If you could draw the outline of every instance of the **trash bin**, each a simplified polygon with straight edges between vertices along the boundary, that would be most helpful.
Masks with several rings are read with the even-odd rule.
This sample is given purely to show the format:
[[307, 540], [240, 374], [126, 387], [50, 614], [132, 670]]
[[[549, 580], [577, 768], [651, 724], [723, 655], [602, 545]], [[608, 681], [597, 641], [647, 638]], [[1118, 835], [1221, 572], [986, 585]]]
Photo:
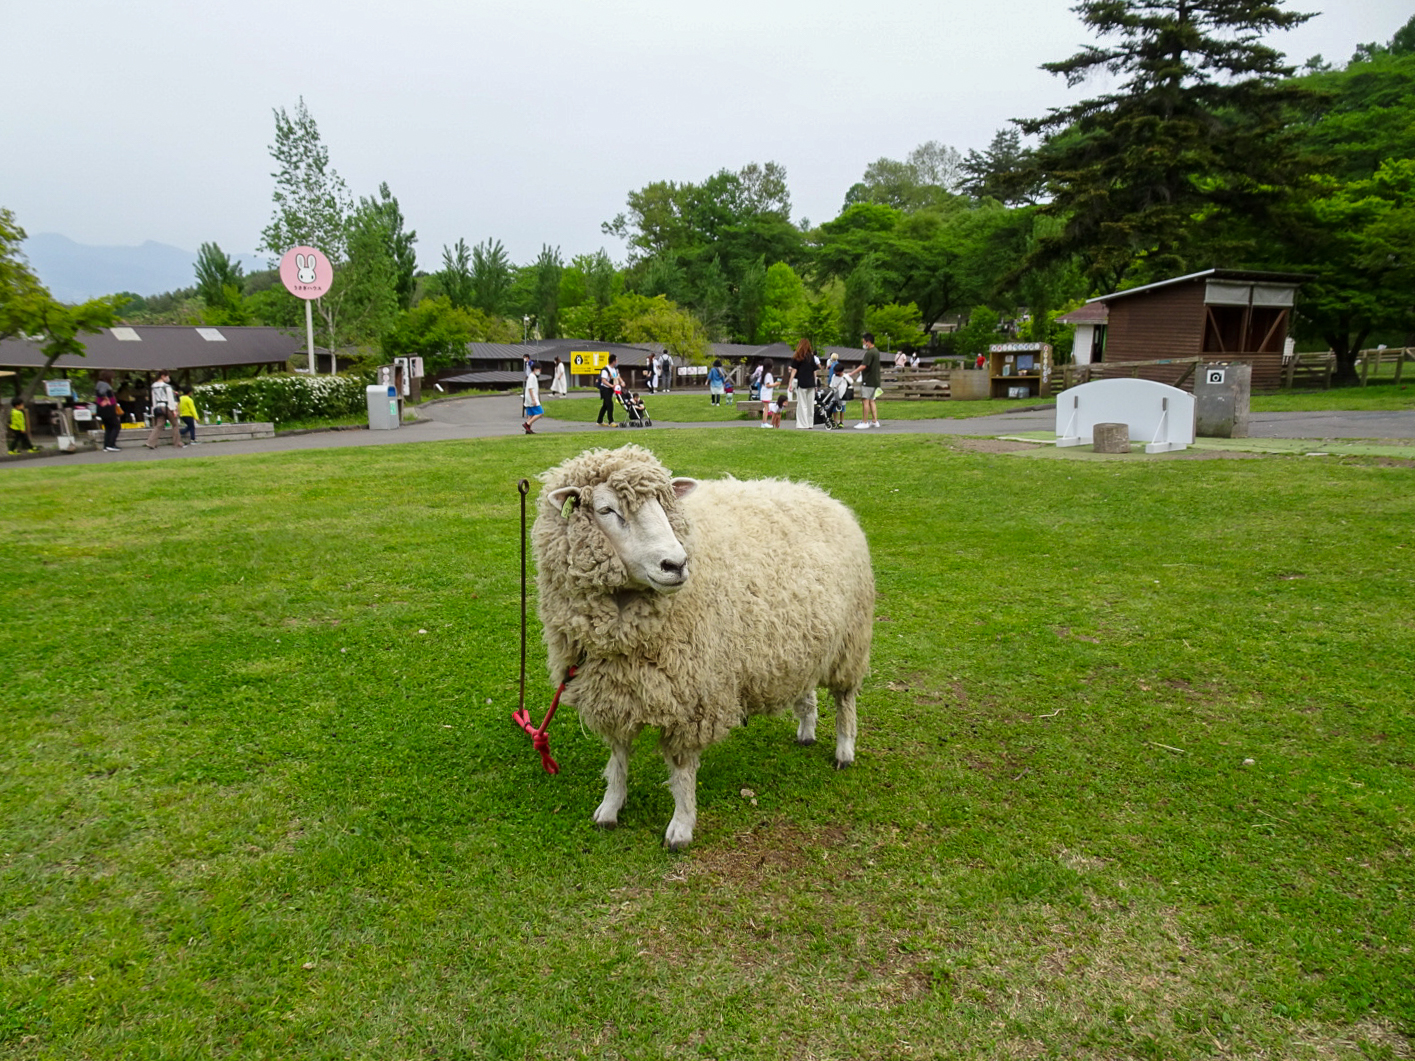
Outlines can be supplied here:
[[370, 430], [388, 430], [400, 428], [399, 401], [396, 387], [391, 384], [367, 385], [366, 390], [369, 424]]

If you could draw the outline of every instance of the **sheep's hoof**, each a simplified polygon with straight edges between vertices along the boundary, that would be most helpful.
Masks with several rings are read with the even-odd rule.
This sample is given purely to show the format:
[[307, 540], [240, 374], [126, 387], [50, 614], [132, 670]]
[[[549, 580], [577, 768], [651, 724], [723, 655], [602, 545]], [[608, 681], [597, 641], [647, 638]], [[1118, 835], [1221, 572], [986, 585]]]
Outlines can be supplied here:
[[600, 821], [596, 820], [594, 824], [600, 829], [608, 831], [617, 828], [617, 820], [610, 819], [612, 820]]
[[687, 847], [692, 841], [693, 832], [691, 827], [686, 828], [675, 823], [670, 823], [665, 835], [663, 843], [668, 850], [675, 852], [680, 851]]
[[853, 760], [842, 760], [837, 758], [834, 762], [834, 766], [836, 770], [843, 770], [853, 766]]
[[801, 739], [803, 738], [797, 738], [796, 743], [800, 746], [807, 747], [815, 745], [817, 742], [815, 738]]

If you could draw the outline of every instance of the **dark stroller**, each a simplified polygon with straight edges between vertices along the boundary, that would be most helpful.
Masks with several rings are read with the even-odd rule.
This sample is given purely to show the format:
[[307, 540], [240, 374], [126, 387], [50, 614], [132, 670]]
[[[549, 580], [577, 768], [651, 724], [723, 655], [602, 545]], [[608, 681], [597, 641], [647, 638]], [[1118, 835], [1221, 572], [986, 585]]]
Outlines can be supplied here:
[[838, 398], [833, 389], [827, 386], [816, 387], [815, 397], [814, 420], [815, 425], [824, 424], [830, 430], [834, 430], [839, 426], [836, 422], [835, 414], [843, 409], [844, 403]]
[[627, 417], [627, 426], [631, 428], [639, 428], [652, 426], [652, 421], [648, 416], [642, 401], [638, 394], [620, 390], [618, 397]]

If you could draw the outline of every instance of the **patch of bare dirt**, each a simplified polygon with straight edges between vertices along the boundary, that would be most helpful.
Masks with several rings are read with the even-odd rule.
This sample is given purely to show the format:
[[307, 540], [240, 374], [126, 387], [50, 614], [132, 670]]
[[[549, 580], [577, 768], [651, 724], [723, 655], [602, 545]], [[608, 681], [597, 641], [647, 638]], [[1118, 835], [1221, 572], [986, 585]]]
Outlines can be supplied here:
[[951, 441], [959, 449], [970, 452], [991, 453], [1000, 453], [1013, 452], [1038, 448], [1038, 444], [1023, 442], [1012, 440], [980, 438], [957, 438]]

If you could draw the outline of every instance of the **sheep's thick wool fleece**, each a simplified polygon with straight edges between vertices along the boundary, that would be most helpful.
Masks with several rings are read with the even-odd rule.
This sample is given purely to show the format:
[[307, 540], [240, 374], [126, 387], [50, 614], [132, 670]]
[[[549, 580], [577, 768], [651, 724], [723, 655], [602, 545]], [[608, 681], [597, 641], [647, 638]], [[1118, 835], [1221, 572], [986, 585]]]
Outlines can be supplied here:
[[[539, 602], [552, 682], [560, 683], [571, 665], [581, 665], [562, 702], [576, 706], [589, 728], [607, 738], [627, 738], [644, 726], [660, 726], [665, 753], [697, 751], [724, 738], [750, 715], [783, 711], [822, 684], [834, 692], [857, 692], [868, 670], [875, 590], [867, 542], [851, 511], [816, 487], [782, 480], [706, 480], [684, 499], [676, 499], [668, 472], [651, 452], [636, 446], [586, 452], [545, 473], [533, 535]], [[563, 486], [589, 488], [608, 482], [630, 512], [650, 496], [660, 503], [689, 557], [687, 586], [672, 596], [626, 587], [627, 572], [583, 505], [566, 519], [546, 495]]]

